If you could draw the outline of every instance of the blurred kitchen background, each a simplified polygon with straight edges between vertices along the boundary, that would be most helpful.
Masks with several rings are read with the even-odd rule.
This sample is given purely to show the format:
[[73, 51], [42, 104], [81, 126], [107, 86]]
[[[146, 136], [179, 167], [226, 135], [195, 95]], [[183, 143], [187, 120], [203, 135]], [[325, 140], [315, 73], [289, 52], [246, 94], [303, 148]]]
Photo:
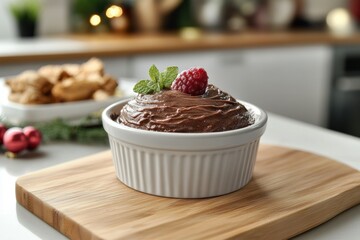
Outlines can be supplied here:
[[359, 32], [360, 14], [360, 0], [157, 0], [0, 0], [0, 77], [14, 75], [28, 69], [36, 69], [45, 64], [76, 63], [95, 56], [103, 60], [108, 72], [120, 78], [146, 78], [149, 65], [156, 64], [161, 70], [170, 65], [177, 65], [181, 70], [194, 66], [202, 66], [208, 71], [211, 82], [240, 99], [251, 102], [267, 110], [284, 116], [360, 137], [360, 36]]

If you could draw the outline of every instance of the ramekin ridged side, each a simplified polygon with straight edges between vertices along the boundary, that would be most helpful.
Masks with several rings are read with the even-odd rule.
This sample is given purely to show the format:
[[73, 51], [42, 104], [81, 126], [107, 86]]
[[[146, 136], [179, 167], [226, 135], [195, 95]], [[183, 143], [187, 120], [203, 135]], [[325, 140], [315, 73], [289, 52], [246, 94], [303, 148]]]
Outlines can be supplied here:
[[144, 147], [122, 141], [109, 134], [109, 138], [115, 170], [118, 179], [126, 185], [139, 191], [160, 196], [180, 198], [200, 198], [211, 197], [226, 194], [238, 190], [247, 184], [251, 179], [256, 158], [259, 143], [259, 139], [242, 145], [225, 149], [193, 151], [178, 151]]

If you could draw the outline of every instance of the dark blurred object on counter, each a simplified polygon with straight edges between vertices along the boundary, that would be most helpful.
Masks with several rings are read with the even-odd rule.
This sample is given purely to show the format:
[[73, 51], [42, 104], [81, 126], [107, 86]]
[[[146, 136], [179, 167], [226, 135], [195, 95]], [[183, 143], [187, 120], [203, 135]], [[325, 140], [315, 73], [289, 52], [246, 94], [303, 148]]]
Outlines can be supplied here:
[[360, 47], [355, 45], [353, 46], [338, 46], [334, 48], [334, 54], [332, 72], [332, 79], [330, 89], [329, 119], [328, 126], [330, 129], [360, 137], [360, 59]]
[[192, 1], [190, 0], [182, 0], [180, 4], [164, 18], [164, 28], [167, 30], [176, 30], [189, 27], [196, 27], [197, 25], [195, 18], [196, 13], [197, 9], [193, 7]]
[[39, 16], [40, 8], [40, 4], [38, 0], [20, 0], [22, 1], [13, 2], [10, 6], [10, 11], [11, 13], [15, 19], [17, 25], [18, 31], [18, 35], [21, 37], [34, 37], [36, 34], [36, 30]]
[[137, 31], [149, 33], [156, 32], [163, 30], [165, 18], [183, 1], [179, 0], [135, 0], [133, 7], [135, 25]]
[[360, 23], [360, 0], [349, 0], [349, 9], [351, 14], [353, 18], [356, 22], [359, 27]]
[[295, 4], [295, 11], [294, 18], [291, 24], [290, 25], [291, 28], [300, 29], [310, 28], [311, 26], [311, 22], [308, 20], [306, 18], [303, 13], [304, 13], [304, 6], [305, 2], [302, 0], [294, 0]]
[[322, 13], [326, 10], [322, 11], [312, 11], [316, 13], [313, 13], [309, 10], [311, 6], [309, 6], [309, 0], [292, 0], [295, 4], [295, 16], [291, 24], [290, 23], [290, 28], [295, 29], [304, 29], [321, 30], [326, 28], [326, 14]]

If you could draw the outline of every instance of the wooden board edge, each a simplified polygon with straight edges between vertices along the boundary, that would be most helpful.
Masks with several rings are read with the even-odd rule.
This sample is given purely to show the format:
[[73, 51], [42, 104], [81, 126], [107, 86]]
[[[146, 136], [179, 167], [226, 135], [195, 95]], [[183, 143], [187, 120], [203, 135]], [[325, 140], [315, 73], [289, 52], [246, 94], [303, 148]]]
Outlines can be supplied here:
[[[293, 237], [300, 234], [305, 232], [326, 222], [347, 210], [360, 204], [360, 182], [357, 186], [341, 193], [331, 199], [328, 199], [318, 203], [310, 208], [303, 210], [310, 213], [316, 211], [320, 205], [323, 209], [324, 216], [318, 219], [312, 218], [310, 219], [313, 220], [309, 226], [304, 226], [303, 230], [297, 232], [288, 237]], [[302, 215], [299, 211], [298, 215]]]
[[[276, 220], [263, 225], [228, 237], [231, 239], [269, 239], [269, 235], [273, 239], [289, 239], [312, 229], [326, 222], [347, 210], [360, 204], [360, 181], [356, 186], [345, 191], [333, 197], [317, 203], [309, 207], [303, 209], [294, 214], [290, 214], [286, 217]], [[313, 215], [322, 216], [315, 218]]]
[[[27, 210], [46, 223], [51, 227], [55, 229], [60, 233], [71, 239], [77, 240], [88, 239], [97, 240], [101, 238], [75, 222], [74, 220], [56, 210], [57, 209], [46, 203], [42, 203], [41, 200], [31, 193], [26, 191], [24, 187], [17, 181], [15, 185], [16, 198], [17, 202]], [[52, 213], [47, 215], [43, 213]]]

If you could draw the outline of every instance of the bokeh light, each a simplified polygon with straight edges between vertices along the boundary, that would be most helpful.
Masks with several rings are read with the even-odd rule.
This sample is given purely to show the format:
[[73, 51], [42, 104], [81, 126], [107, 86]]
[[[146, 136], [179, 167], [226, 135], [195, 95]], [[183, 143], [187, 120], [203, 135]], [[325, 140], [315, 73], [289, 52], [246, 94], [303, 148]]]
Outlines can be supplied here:
[[91, 16], [89, 21], [92, 26], [98, 26], [101, 22], [101, 17], [99, 15], [95, 14]]
[[339, 34], [343, 34], [351, 32], [352, 26], [352, 18], [349, 12], [345, 9], [341, 8], [337, 8], [329, 12], [328, 16], [327, 14], [326, 22], [329, 28], [334, 32]]
[[123, 14], [123, 9], [121, 7], [114, 5], [110, 6], [106, 11], [106, 15], [108, 18], [112, 18], [119, 17]]

